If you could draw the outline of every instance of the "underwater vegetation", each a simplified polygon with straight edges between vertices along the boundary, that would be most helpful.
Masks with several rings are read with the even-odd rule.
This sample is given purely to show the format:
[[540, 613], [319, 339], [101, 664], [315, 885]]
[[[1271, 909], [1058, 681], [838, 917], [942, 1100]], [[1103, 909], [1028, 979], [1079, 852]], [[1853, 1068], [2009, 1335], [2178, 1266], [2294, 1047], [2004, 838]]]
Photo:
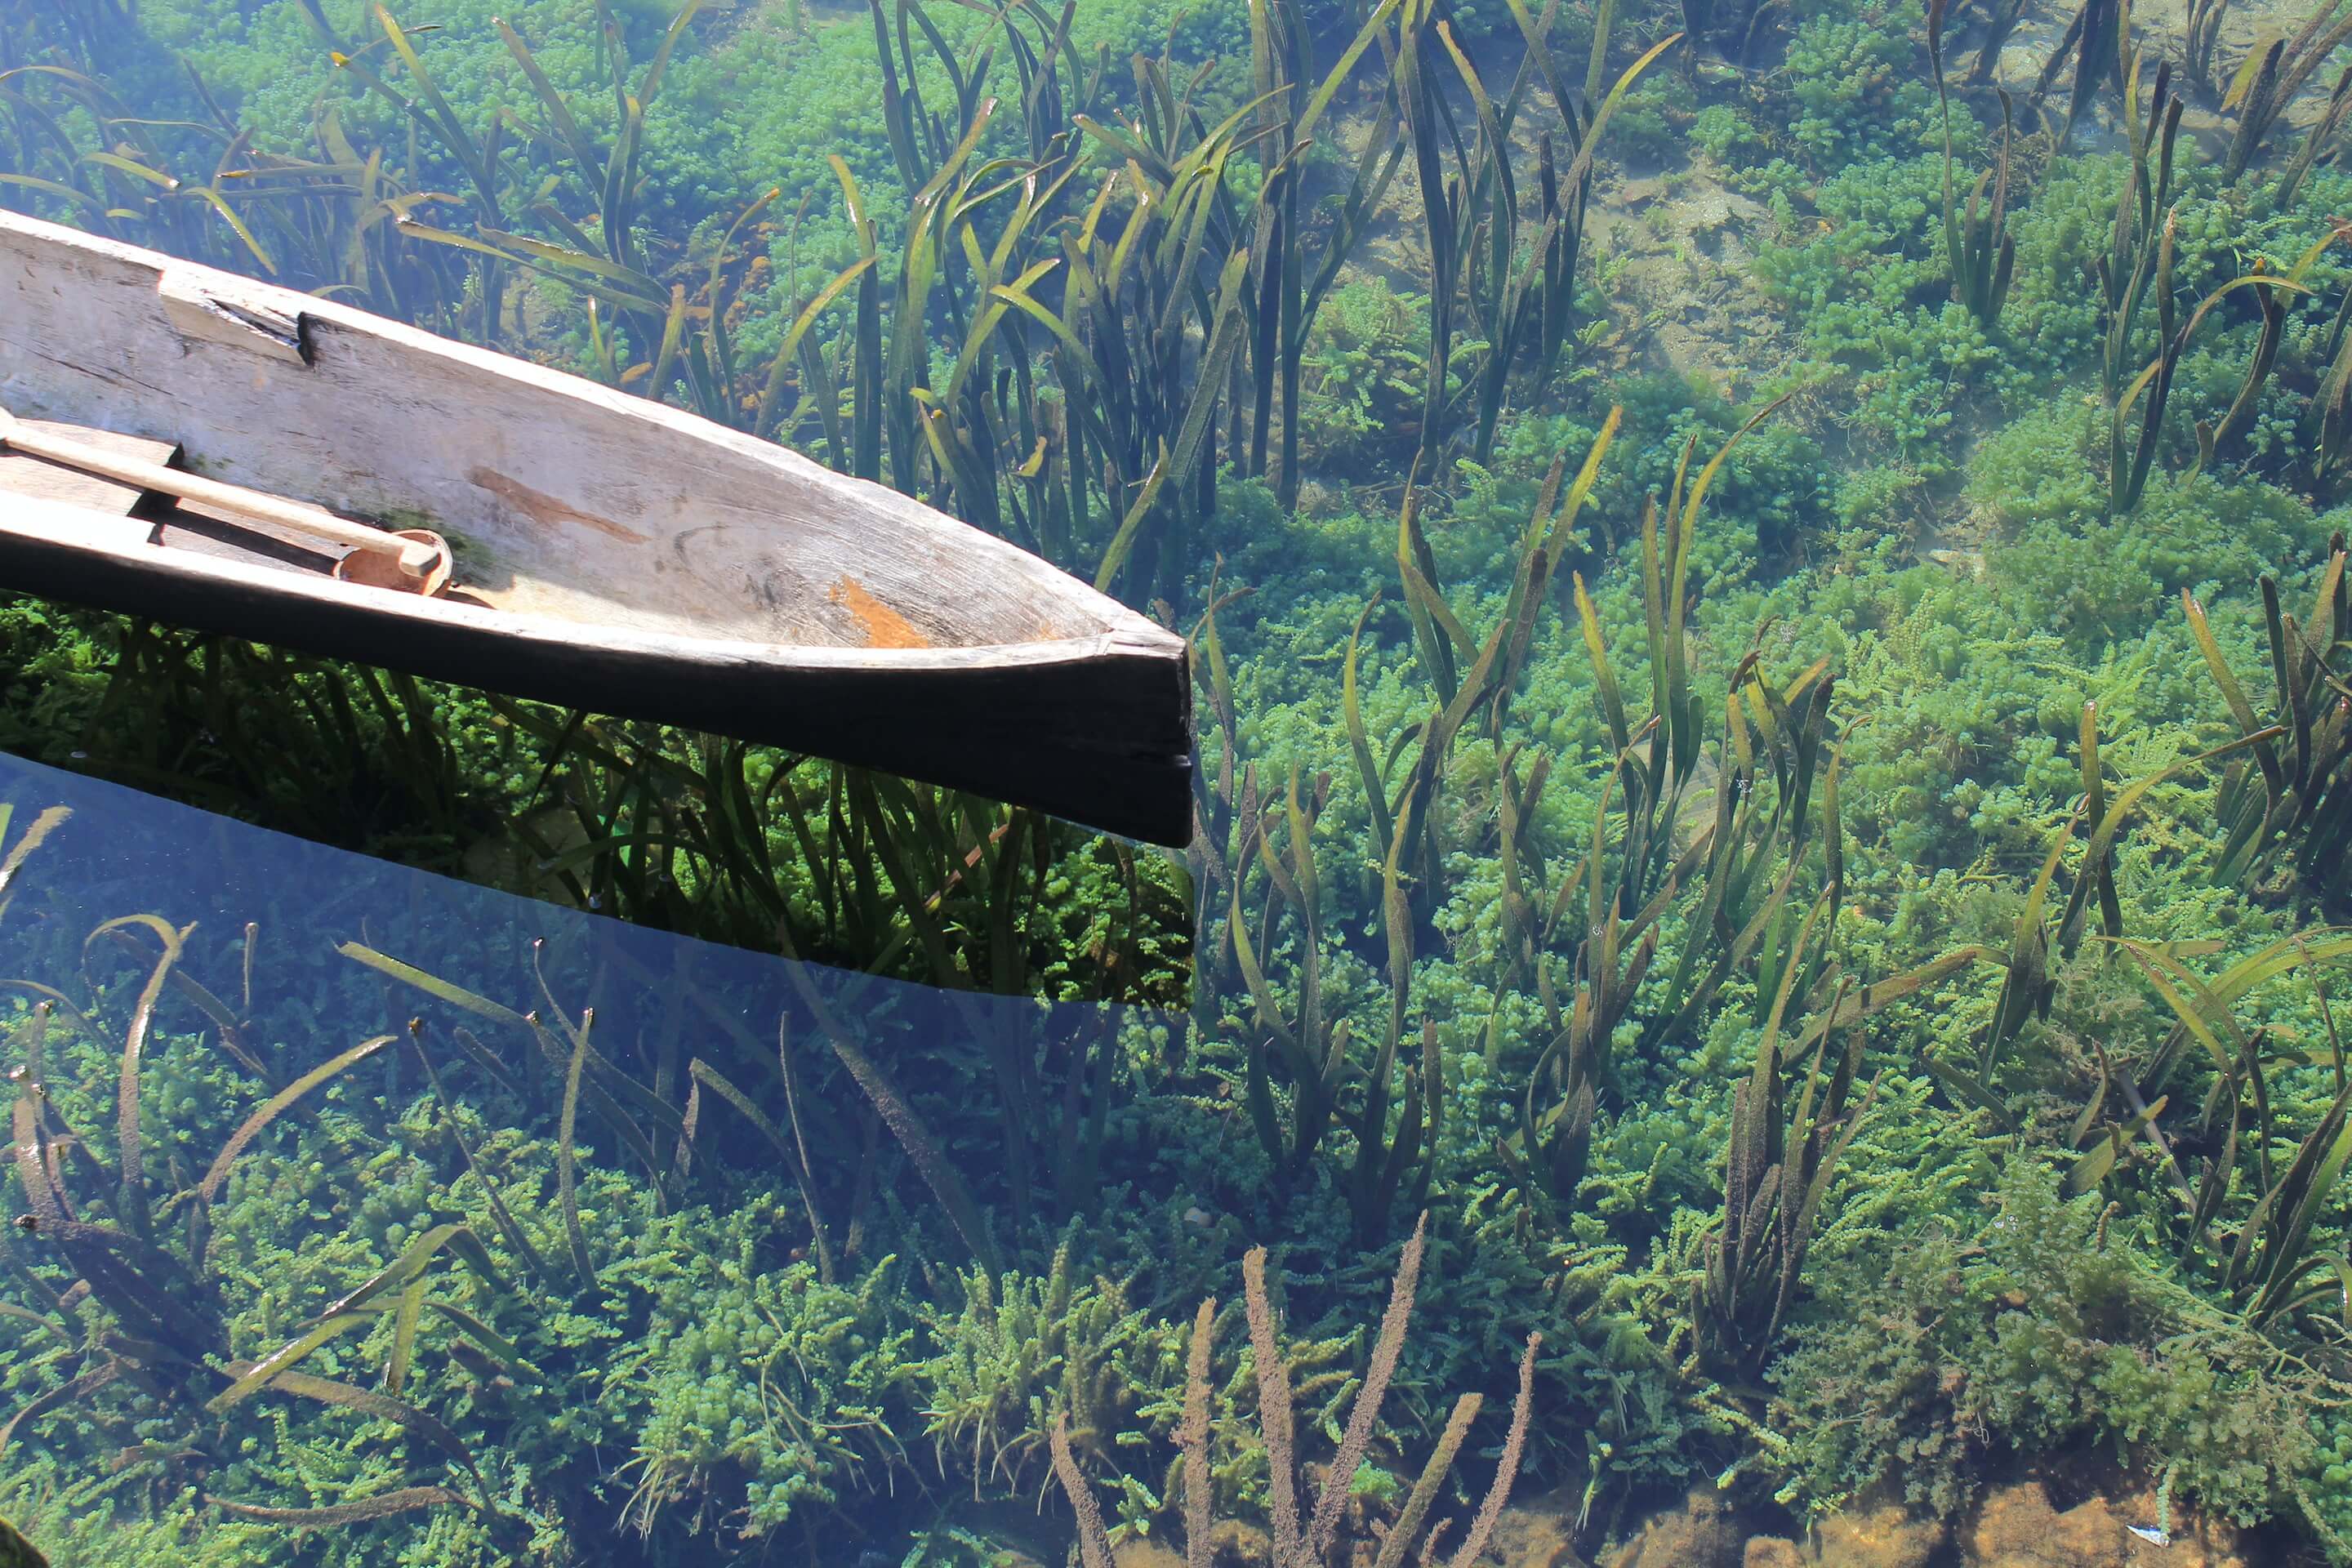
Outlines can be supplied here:
[[0, 637], [17, 662], [5, 680], [13, 701], [0, 735], [24, 754], [109, 775], [289, 831], [668, 930], [914, 976], [1046, 994], [1181, 1001], [1189, 947], [1181, 897], [1155, 858], [1031, 813], [922, 784], [717, 739], [594, 717], [59, 606], [16, 603]]
[[[2344, 6], [1556, 3], [1413, 0], [759, 3], [0, 0], [0, 201], [320, 291], [685, 407], [927, 499], [1126, 597], [1192, 638], [1201, 745], [1192, 845], [1166, 856], [824, 762], [486, 698], [21, 599], [0, 605], [0, 745], [564, 906], [477, 938], [400, 898], [197, 911], [76, 869], [76, 825], [26, 782], [0, 851], [12, 1118], [0, 1280], [0, 1506], [56, 1563], [1101, 1560], [1148, 1544], [1201, 1562], [1481, 1561], [1534, 1513], [1596, 1557], [1695, 1488], [1761, 1536], [1881, 1507], [1956, 1520], [2018, 1480], [2160, 1497], [2167, 1518], [2242, 1527], [2273, 1560], [2352, 1561], [2352, 1101], [2343, 1053], [2352, 910], [2351, 262]], [[638, 946], [658, 929], [935, 987], [816, 972]]]

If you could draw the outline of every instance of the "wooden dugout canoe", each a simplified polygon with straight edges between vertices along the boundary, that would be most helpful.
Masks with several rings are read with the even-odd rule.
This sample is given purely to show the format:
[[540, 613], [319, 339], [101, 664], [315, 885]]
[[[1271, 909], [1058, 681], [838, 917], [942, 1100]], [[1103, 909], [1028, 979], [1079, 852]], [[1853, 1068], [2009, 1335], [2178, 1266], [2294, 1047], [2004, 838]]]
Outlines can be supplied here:
[[427, 530], [446, 540], [454, 576], [440, 596], [338, 580], [339, 562], [380, 559], [139, 484], [118, 483], [0, 449], [0, 586], [618, 716], [655, 720], [820, 754], [1003, 799], [1132, 837], [1175, 845], [1190, 837], [1191, 697], [1182, 640], [1025, 552], [902, 496], [682, 412], [333, 303], [0, 210], [0, 401], [26, 442], [59, 437], [322, 509], [383, 530]]

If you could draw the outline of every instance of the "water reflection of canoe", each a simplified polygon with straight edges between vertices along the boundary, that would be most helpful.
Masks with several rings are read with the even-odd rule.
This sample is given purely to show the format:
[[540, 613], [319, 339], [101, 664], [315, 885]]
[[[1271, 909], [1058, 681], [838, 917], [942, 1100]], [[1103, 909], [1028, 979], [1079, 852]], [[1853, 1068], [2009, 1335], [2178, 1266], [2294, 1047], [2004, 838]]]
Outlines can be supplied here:
[[1139, 837], [1181, 843], [1189, 833], [1190, 700], [1182, 640], [1018, 548], [891, 491], [673, 409], [320, 300], [0, 211], [0, 585], [625, 717], [659, 720], [835, 757], [995, 796]]

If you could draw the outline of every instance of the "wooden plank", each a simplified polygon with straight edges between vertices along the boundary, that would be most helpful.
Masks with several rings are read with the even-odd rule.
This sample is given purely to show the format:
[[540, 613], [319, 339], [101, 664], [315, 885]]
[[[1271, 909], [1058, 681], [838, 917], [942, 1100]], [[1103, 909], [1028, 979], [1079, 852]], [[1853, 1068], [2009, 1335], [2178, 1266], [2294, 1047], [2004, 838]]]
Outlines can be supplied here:
[[[0, 450], [0, 496], [16, 496], [58, 501], [117, 515], [128, 515], [137, 508], [144, 493], [136, 487], [122, 485], [11, 451]], [[22, 422], [35, 429], [64, 437], [119, 456], [157, 463], [170, 463], [178, 450], [174, 443], [54, 421], [26, 419]]]

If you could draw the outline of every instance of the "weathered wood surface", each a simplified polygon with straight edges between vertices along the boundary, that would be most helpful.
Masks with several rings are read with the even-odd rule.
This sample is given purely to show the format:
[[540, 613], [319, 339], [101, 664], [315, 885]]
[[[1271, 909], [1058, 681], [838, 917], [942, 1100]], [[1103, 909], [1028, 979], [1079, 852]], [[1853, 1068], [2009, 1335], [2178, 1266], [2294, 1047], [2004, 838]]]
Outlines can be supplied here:
[[0, 499], [0, 584], [619, 714], [660, 719], [813, 751], [977, 791], [1164, 843], [1189, 837], [1190, 700], [1182, 640], [1021, 550], [898, 495], [681, 412], [336, 305], [0, 212], [0, 404], [16, 413], [176, 445], [192, 470], [394, 527], [432, 527], [450, 538], [460, 563], [452, 602], [315, 584], [295, 571], [249, 569], [63, 523], [64, 509]]

